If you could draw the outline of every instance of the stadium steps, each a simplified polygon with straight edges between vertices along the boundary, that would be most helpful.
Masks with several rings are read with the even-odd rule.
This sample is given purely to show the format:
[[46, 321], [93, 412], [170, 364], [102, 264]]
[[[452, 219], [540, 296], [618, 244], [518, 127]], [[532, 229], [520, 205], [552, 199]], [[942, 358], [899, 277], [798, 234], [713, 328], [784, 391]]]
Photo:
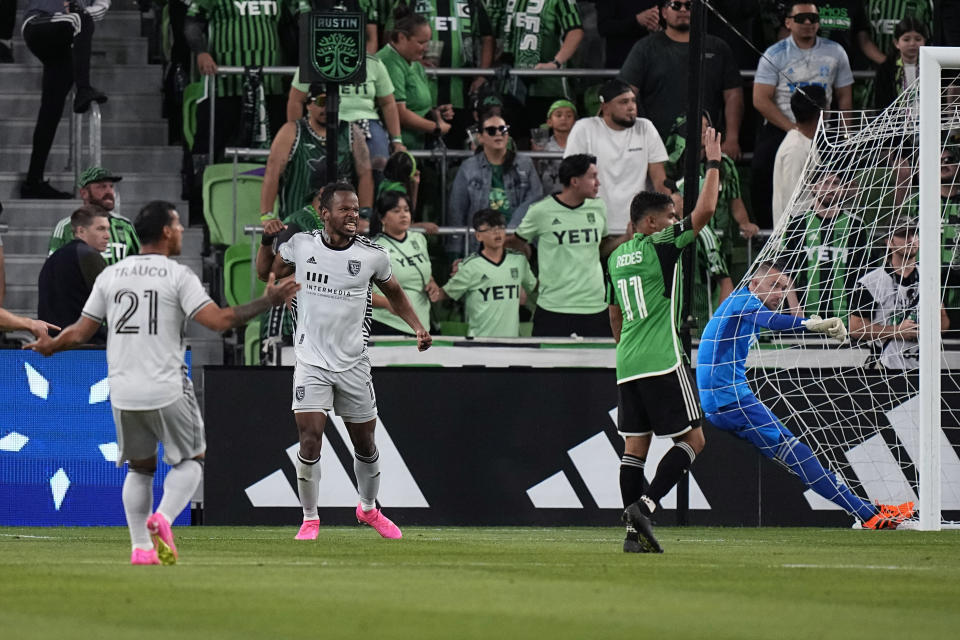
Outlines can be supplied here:
[[[97, 23], [92, 45], [91, 83], [106, 93], [110, 100], [102, 106], [102, 164], [125, 178], [117, 186], [117, 212], [133, 219], [148, 200], [163, 199], [175, 203], [184, 223], [189, 219], [187, 203], [180, 202], [181, 185], [180, 176], [181, 148], [168, 145], [167, 123], [162, 117], [162, 65], [148, 63], [148, 41], [142, 34], [141, 15], [133, 0], [115, 0], [102, 22]], [[20, 34], [23, 10], [18, 13], [14, 36], [14, 63], [0, 66], [0, 199], [5, 207], [0, 221], [10, 227], [4, 236], [7, 292], [3, 307], [24, 315], [35, 316], [37, 305], [37, 279], [44, 260], [53, 226], [81, 205], [79, 200], [19, 200], [19, 186], [28, 165], [36, 114], [40, 100], [41, 64], [25, 47]], [[46, 176], [57, 189], [72, 191], [73, 173], [66, 168], [69, 154], [69, 121], [73, 106], [67, 101], [48, 162]], [[194, 323], [188, 323], [187, 336], [196, 366], [223, 363], [223, 337]], [[203, 277], [203, 228], [185, 228], [182, 256], [176, 258]]]
[[[91, 59], [92, 66], [96, 67], [99, 64], [119, 65], [136, 64], [141, 64], [147, 59], [148, 51], [148, 44], [146, 40], [138, 38], [101, 36], [100, 27], [103, 23], [99, 23], [94, 36]], [[22, 40], [17, 39], [14, 43], [13, 50], [15, 62], [40, 69], [41, 63], [28, 49]], [[112, 17], [112, 12], [108, 12], [107, 17]]]

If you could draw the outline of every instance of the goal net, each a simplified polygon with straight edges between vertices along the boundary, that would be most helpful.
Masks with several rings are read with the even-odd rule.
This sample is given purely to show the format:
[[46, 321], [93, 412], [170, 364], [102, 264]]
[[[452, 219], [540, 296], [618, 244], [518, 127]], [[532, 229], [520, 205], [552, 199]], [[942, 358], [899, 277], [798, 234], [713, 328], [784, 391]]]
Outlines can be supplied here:
[[[920, 191], [919, 186], [920, 130], [919, 83], [907, 89], [894, 104], [882, 112], [824, 113], [803, 173], [784, 216], [740, 285], [748, 286], [753, 268], [762, 263], [775, 263], [791, 276], [796, 296], [783, 303], [781, 312], [842, 318], [851, 336], [842, 344], [814, 333], [762, 333], [748, 355], [748, 376], [757, 395], [839, 480], [863, 500], [889, 504], [921, 501], [922, 460], [930, 453], [921, 428], [920, 343], [924, 308], [942, 325], [934, 343], [940, 383], [938, 398], [929, 400], [932, 412], [939, 401], [940, 429], [930, 437], [939, 457], [939, 514], [932, 529], [960, 520], [960, 264], [960, 81], [944, 72], [940, 86], [939, 179], [940, 184], [939, 235], [933, 247], [938, 250], [935, 296], [922, 297], [919, 258]], [[804, 495], [813, 509], [839, 508], [810, 490]], [[924, 214], [938, 216], [936, 205]]]

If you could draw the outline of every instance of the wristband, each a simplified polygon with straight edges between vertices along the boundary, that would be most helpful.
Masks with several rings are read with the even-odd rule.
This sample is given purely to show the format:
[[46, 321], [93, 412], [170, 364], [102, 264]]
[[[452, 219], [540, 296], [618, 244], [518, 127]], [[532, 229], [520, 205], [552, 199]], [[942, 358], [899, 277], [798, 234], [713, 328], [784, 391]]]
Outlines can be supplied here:
[[261, 239], [261, 245], [266, 246], [271, 246], [276, 238], [276, 234], [270, 235], [264, 234]]
[[263, 222], [274, 219], [277, 219], [277, 215], [272, 211], [262, 212], [260, 217], [260, 221]]
[[561, 68], [562, 68], [562, 64], [558, 59], [554, 58], [552, 61], [552, 63], [556, 65], [558, 69]]
[[708, 160], [705, 165], [706, 170], [715, 169], [720, 170], [722, 164], [720, 160]]
[[398, 137], [392, 137], [391, 140], [392, 143], [398, 143], [402, 144], [402, 137]]

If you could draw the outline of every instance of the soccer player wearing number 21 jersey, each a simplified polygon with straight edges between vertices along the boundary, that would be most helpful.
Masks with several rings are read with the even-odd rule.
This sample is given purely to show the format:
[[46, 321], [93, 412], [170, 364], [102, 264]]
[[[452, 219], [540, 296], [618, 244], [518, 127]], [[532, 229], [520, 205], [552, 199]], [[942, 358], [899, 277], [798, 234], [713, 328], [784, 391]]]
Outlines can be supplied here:
[[713, 426], [750, 442], [765, 456], [779, 462], [799, 477], [806, 486], [860, 520], [866, 529], [893, 529], [913, 514], [914, 502], [898, 505], [875, 505], [861, 499], [839, 480], [835, 474], [822, 466], [809, 446], [797, 439], [772, 411], [756, 398], [746, 380], [745, 365], [749, 350], [760, 330], [818, 332], [842, 341], [846, 338], [846, 330], [840, 318], [801, 317], [776, 313], [793, 284], [778, 264], [764, 262], [759, 264], [747, 287], [736, 290], [719, 306], [706, 326], [699, 345], [697, 361], [697, 380], [701, 403], [706, 418]]
[[[679, 221], [673, 200], [668, 195], [641, 191], [631, 202], [630, 225], [636, 234], [613, 251], [608, 260], [608, 311], [616, 348], [618, 395], [618, 430], [626, 441], [620, 471], [621, 491], [625, 507], [623, 518], [628, 528], [623, 548], [625, 552], [663, 552], [654, 536], [649, 518], [659, 506], [659, 502], [686, 472], [705, 444], [700, 423], [702, 416], [687, 359], [682, 349], [678, 332], [682, 294], [681, 252], [709, 222], [717, 206], [719, 188], [720, 136], [713, 128], [707, 128], [704, 137], [707, 162], [701, 193], [691, 215]], [[674, 440], [674, 446], [664, 455], [649, 486], [645, 488], [644, 465], [653, 435]]]
[[[122, 490], [122, 499], [132, 544], [131, 564], [175, 564], [178, 554], [170, 525], [191, 500], [201, 479], [205, 448], [204, 426], [185, 364], [184, 324], [189, 318], [217, 332], [240, 326], [267, 309], [290, 300], [299, 287], [293, 280], [277, 285], [271, 273], [264, 296], [244, 305], [222, 308], [210, 299], [198, 277], [187, 267], [169, 258], [181, 252], [183, 228], [173, 204], [157, 200], [146, 205], [133, 223], [141, 244], [140, 254], [130, 256], [104, 269], [98, 276], [79, 319], [53, 339], [43, 333], [28, 347], [46, 356], [89, 340], [105, 320], [108, 327], [107, 355], [110, 395], [119, 448], [117, 466], [129, 463]], [[158, 442], [164, 444], [164, 460], [170, 467], [157, 511], [151, 514]]]
[[313, 540], [319, 536], [318, 506], [322, 434], [330, 411], [335, 410], [345, 423], [354, 448], [354, 466], [360, 500], [355, 512], [359, 522], [372, 526], [383, 538], [402, 538], [401, 530], [375, 506], [380, 484], [379, 456], [374, 437], [377, 409], [367, 349], [372, 311], [372, 287], [375, 283], [390, 303], [392, 310], [416, 332], [419, 351], [427, 350], [433, 341], [392, 272], [390, 259], [384, 248], [357, 234], [359, 219], [359, 202], [353, 186], [345, 182], [324, 186], [319, 209], [325, 228], [309, 233], [297, 233], [281, 246], [272, 266], [278, 278], [293, 274], [302, 287], [297, 297], [298, 324], [294, 339], [296, 359], [293, 406], [300, 447], [296, 462], [299, 495], [304, 515], [296, 540]]

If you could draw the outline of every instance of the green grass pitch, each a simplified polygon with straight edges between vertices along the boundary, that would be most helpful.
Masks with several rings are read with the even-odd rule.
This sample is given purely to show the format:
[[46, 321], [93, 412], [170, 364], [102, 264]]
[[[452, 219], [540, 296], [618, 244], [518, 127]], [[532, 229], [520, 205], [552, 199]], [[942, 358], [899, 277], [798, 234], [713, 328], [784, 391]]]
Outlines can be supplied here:
[[0, 637], [7, 639], [152, 638], [484, 638], [672, 638], [956, 638], [960, 632], [960, 532], [858, 531], [841, 529], [661, 528], [657, 532], [667, 553], [630, 555], [621, 553], [621, 528], [405, 528], [403, 541], [380, 540], [369, 528], [328, 527], [315, 542], [294, 542], [295, 526], [285, 528], [197, 527], [175, 529], [182, 559], [175, 567], [130, 567], [126, 528], [0, 528]]

